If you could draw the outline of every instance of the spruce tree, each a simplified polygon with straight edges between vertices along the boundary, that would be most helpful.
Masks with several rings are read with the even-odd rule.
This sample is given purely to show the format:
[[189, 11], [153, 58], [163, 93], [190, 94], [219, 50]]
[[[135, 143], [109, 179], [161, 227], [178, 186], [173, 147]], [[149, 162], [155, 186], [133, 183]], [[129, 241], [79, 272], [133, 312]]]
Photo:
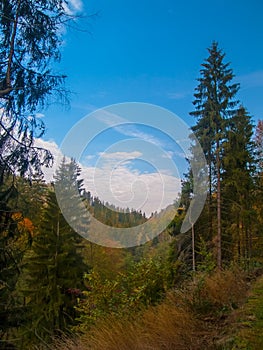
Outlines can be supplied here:
[[263, 254], [263, 229], [262, 231], [263, 223], [263, 120], [259, 120], [257, 124], [255, 135], [256, 153], [257, 165], [256, 180], [255, 203], [254, 207], [257, 213], [257, 219], [256, 221], [257, 225], [257, 236], [255, 240], [257, 245], [255, 249], [254, 253], [262, 262]]
[[256, 127], [255, 137], [255, 141], [257, 153], [258, 165], [258, 171], [262, 176], [263, 170], [263, 120], [259, 120]]
[[[52, 156], [50, 152], [34, 145], [35, 138], [42, 136], [45, 130], [43, 119], [37, 117], [51, 97], [63, 97], [62, 101], [67, 95], [63, 85], [65, 76], [54, 72], [53, 63], [60, 60], [60, 49], [62, 42], [62, 27], [73, 17], [68, 14], [64, 1], [56, 0], [42, 0], [38, 1], [24, 0], [2, 0], [0, 4], [0, 136], [0, 270], [1, 279], [0, 290], [0, 319], [5, 320], [2, 316], [14, 303], [11, 297], [20, 269], [19, 265], [22, 255], [16, 244], [19, 233], [15, 227], [16, 223], [12, 215], [18, 209], [16, 204], [19, 194], [16, 183], [17, 175], [28, 177], [31, 182], [33, 176], [41, 174], [41, 165], [51, 166], [52, 162]], [[5, 333], [7, 331], [9, 322], [4, 322]]]
[[[21, 288], [26, 299], [27, 313], [28, 323], [24, 325], [22, 335], [23, 347], [28, 346], [28, 344], [49, 343], [53, 337], [69, 330], [71, 326], [75, 324], [75, 306], [83, 288], [83, 275], [88, 268], [83, 259], [82, 251], [81, 251], [83, 240], [72, 228], [65, 219], [58, 204], [54, 190], [51, 189], [48, 196], [39, 233], [35, 238], [33, 244], [32, 249], [28, 254], [24, 262], [24, 272], [21, 281]], [[76, 165], [73, 160], [67, 165], [64, 159], [57, 173], [55, 186], [67, 182], [69, 185], [81, 184], [77, 178], [79, 174], [76, 170]], [[70, 191], [70, 187], [63, 190], [66, 192]], [[71, 193], [67, 193], [68, 198]], [[71, 198], [73, 202], [75, 198]]]
[[198, 80], [199, 83], [195, 90], [193, 105], [195, 106], [195, 111], [189, 113], [197, 118], [197, 122], [193, 130], [202, 147], [208, 163], [209, 171], [209, 194], [208, 198], [209, 202], [209, 228], [211, 236], [213, 232], [213, 212], [212, 210], [213, 196], [216, 195], [216, 214], [217, 230], [216, 235], [217, 257], [217, 265], [220, 269], [222, 265], [222, 253], [221, 244], [222, 238], [221, 207], [222, 155], [222, 145], [226, 137], [226, 132], [229, 127], [229, 121], [236, 112], [235, 108], [239, 102], [234, 99], [239, 88], [239, 85], [231, 82], [234, 76], [232, 71], [229, 67], [229, 63], [224, 63], [225, 54], [219, 48], [217, 43], [213, 42], [211, 47], [208, 49], [209, 55], [202, 65], [201, 76]]
[[63, 85], [65, 76], [54, 72], [52, 62], [60, 60], [60, 49], [62, 42], [62, 28], [72, 17], [67, 13], [64, 1], [56, 0], [44, 0], [32, 2], [31, 0], [11, 0], [0, 2], [0, 40], [1, 44], [0, 51], [0, 107], [1, 111], [0, 126], [0, 148], [1, 152], [0, 167], [0, 185], [4, 172], [14, 172], [30, 176], [34, 173], [41, 173], [41, 164], [50, 165], [52, 158], [50, 152], [34, 146], [34, 138], [42, 135], [46, 129], [42, 119], [38, 115], [51, 97], [62, 97], [65, 101], [66, 94]]
[[[0, 211], [2, 212], [0, 216], [0, 297], [0, 337], [3, 344], [9, 336], [12, 329], [18, 326], [19, 322], [19, 317], [21, 313], [20, 306], [15, 297], [14, 298], [14, 293], [19, 275], [21, 266], [20, 265], [23, 254], [23, 251], [17, 243], [19, 238], [20, 233], [18, 227], [17, 221], [14, 215], [15, 214], [14, 203], [17, 197], [16, 187], [8, 185], [2, 193], [0, 193]], [[7, 197], [9, 201], [5, 201]]]
[[231, 259], [244, 262], [247, 267], [252, 256], [253, 223], [255, 220], [255, 212], [253, 205], [255, 199], [254, 195], [255, 191], [254, 188], [255, 164], [256, 164], [254, 152], [255, 148], [255, 143], [253, 140], [253, 125], [250, 117], [244, 107], [240, 107], [235, 115], [232, 117], [230, 126], [227, 132], [227, 138], [223, 145], [224, 146], [223, 155], [222, 195], [223, 199], [223, 214], [222, 216], [225, 234], [224, 238], [226, 251]]

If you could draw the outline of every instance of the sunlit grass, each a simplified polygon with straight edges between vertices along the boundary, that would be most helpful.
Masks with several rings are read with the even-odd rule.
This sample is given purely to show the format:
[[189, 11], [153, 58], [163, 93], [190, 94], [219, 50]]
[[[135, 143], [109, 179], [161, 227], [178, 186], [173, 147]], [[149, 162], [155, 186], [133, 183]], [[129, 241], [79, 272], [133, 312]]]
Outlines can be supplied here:
[[238, 322], [238, 327], [239, 329], [233, 345], [231, 348], [227, 348], [226, 350], [235, 350], [239, 349], [254, 350], [263, 350], [263, 278], [261, 277], [257, 282], [252, 290], [252, 291], [247, 303], [245, 304], [240, 318]]
[[69, 340], [65, 342], [59, 342], [54, 349], [67, 350], [144, 350], [175, 349], [179, 350], [228, 349], [222, 344], [225, 336], [221, 333], [225, 323], [223, 316], [227, 317], [233, 310], [243, 303], [246, 296], [247, 288], [245, 282], [245, 275], [239, 271], [218, 271], [208, 275], [199, 275], [180, 289], [176, 289], [168, 293], [166, 299], [160, 304], [139, 313], [134, 313], [133, 317], [127, 319], [110, 316], [100, 321], [88, 332], [77, 341]]

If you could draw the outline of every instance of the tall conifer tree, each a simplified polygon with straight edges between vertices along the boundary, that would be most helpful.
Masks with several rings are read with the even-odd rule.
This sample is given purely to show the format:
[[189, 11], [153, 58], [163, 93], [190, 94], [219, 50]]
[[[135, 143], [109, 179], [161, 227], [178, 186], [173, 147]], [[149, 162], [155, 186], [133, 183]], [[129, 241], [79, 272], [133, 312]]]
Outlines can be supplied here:
[[257, 124], [255, 136], [256, 149], [257, 165], [256, 188], [256, 204], [255, 206], [257, 213], [257, 250], [256, 254], [263, 258], [263, 229], [262, 231], [263, 223], [263, 120], [259, 120]]
[[[0, 319], [10, 304], [10, 297], [20, 271], [19, 266], [22, 253], [14, 250], [18, 235], [12, 215], [17, 209], [14, 204], [19, 195], [16, 184], [16, 175], [27, 176], [31, 182], [34, 175], [40, 175], [42, 165], [51, 166], [53, 157], [49, 151], [35, 146], [34, 142], [36, 138], [42, 136], [45, 130], [43, 119], [39, 118], [39, 113], [46, 104], [48, 99], [52, 96], [67, 97], [63, 85], [65, 76], [53, 71], [53, 62], [60, 60], [60, 48], [62, 41], [62, 28], [66, 22], [72, 18], [68, 13], [65, 5], [68, 1], [52, 0], [41, 0], [37, 1], [25, 0], [1, 0], [0, 5], [0, 152], [0, 272], [1, 276], [0, 293]], [[11, 276], [8, 283], [6, 276]], [[9, 322], [5, 322], [5, 330]]]
[[209, 55], [202, 65], [201, 76], [198, 80], [199, 83], [195, 90], [196, 91], [194, 95], [195, 99], [193, 102], [196, 110], [190, 113], [197, 118], [197, 124], [192, 128], [202, 147], [208, 163], [209, 169], [209, 224], [211, 235], [213, 230], [213, 225], [212, 220], [213, 216], [212, 211], [212, 196], [216, 193], [217, 231], [216, 235], [217, 255], [217, 265], [220, 269], [222, 265], [222, 250], [221, 246], [222, 236], [221, 208], [222, 152], [222, 145], [226, 137], [226, 132], [229, 127], [229, 121], [236, 112], [236, 107], [238, 103], [235, 97], [240, 85], [231, 82], [234, 76], [232, 71], [229, 67], [229, 63], [224, 63], [225, 54], [219, 48], [217, 43], [213, 42], [211, 47], [208, 49]]
[[223, 160], [223, 176], [222, 187], [223, 207], [224, 211], [223, 215], [224, 232], [229, 234], [229, 239], [225, 235], [225, 240], [228, 246], [228, 253], [231, 254], [231, 258], [240, 262], [241, 259], [248, 267], [252, 254], [253, 223], [255, 220], [255, 212], [253, 207], [254, 199], [254, 191], [255, 159], [254, 153], [255, 145], [253, 138], [253, 125], [250, 117], [244, 107], [240, 107], [236, 114], [232, 117], [230, 127], [227, 133], [227, 138], [224, 143]]
[[0, 148], [1, 152], [0, 165], [0, 184], [5, 172], [18, 173], [31, 176], [34, 172], [41, 173], [41, 164], [51, 165], [52, 156], [49, 151], [34, 146], [34, 139], [44, 134], [45, 128], [42, 118], [38, 118], [38, 114], [52, 96], [63, 97], [63, 102], [66, 96], [63, 84], [66, 75], [56, 74], [52, 68], [52, 62], [60, 60], [60, 47], [62, 43], [62, 29], [66, 22], [72, 18], [66, 11], [66, 1], [54, 0], [42, 0], [38, 1], [24, 0], [11, 0], [0, 2], [0, 111], [1, 115], [0, 122]]
[[[47, 203], [44, 212], [39, 234], [35, 237], [32, 248], [25, 260], [25, 266], [23, 275], [21, 281], [23, 292], [26, 298], [28, 312], [26, 317], [29, 321], [24, 328], [24, 336], [22, 336], [24, 342], [24, 346], [29, 343], [48, 343], [53, 337], [69, 330], [70, 326], [75, 324], [75, 307], [77, 298], [81, 296], [81, 291], [83, 287], [83, 275], [88, 268], [84, 262], [81, 250], [81, 245], [82, 239], [71, 227], [65, 219], [58, 204], [55, 193], [52, 189], [47, 198]], [[73, 160], [67, 165], [64, 159], [56, 175], [56, 185], [68, 183], [69, 187], [64, 188], [68, 199], [74, 202], [74, 198], [70, 198], [71, 194], [70, 190], [72, 186], [77, 185], [79, 191], [81, 181], [78, 180], [79, 173], [78, 168]]]

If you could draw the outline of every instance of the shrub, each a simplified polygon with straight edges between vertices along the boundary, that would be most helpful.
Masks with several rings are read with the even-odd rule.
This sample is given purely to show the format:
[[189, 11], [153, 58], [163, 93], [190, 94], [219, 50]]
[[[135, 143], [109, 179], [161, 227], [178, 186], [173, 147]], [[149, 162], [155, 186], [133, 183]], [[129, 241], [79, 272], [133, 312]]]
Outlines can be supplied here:
[[144, 259], [137, 263], [126, 273], [119, 273], [115, 280], [103, 279], [98, 273], [94, 272], [86, 275], [87, 290], [83, 293], [85, 297], [84, 301], [81, 299], [77, 309], [81, 316], [77, 319], [81, 324], [73, 329], [75, 330], [85, 332], [100, 319], [104, 318], [110, 315], [122, 318], [140, 311], [146, 307], [157, 303], [163, 298], [166, 287], [165, 275], [163, 272], [164, 266], [157, 260], [152, 259], [146, 260]]
[[192, 282], [187, 284], [183, 291], [185, 295], [185, 301], [191, 308], [194, 312], [206, 314], [209, 313], [214, 314], [215, 309], [219, 312], [230, 310], [237, 307], [245, 298], [247, 286], [245, 273], [238, 269], [234, 269], [232, 270], [218, 270], [211, 274], [202, 273], [195, 276]]

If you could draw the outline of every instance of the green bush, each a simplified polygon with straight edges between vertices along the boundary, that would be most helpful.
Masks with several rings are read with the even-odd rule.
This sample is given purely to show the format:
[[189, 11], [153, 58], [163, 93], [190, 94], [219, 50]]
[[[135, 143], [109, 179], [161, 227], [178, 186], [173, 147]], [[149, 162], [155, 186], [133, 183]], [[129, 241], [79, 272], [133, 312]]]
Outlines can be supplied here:
[[164, 265], [157, 259], [143, 259], [139, 262], [134, 264], [127, 273], [118, 273], [115, 280], [103, 279], [98, 273], [94, 271], [89, 274], [86, 274], [85, 279], [87, 290], [83, 293], [85, 298], [80, 300], [77, 309], [80, 314], [78, 320], [81, 324], [74, 329], [82, 332], [88, 329], [100, 319], [110, 315], [121, 317], [125, 317], [133, 314], [141, 310], [150, 305], [156, 304], [163, 298], [166, 288], [166, 280], [164, 270]]

